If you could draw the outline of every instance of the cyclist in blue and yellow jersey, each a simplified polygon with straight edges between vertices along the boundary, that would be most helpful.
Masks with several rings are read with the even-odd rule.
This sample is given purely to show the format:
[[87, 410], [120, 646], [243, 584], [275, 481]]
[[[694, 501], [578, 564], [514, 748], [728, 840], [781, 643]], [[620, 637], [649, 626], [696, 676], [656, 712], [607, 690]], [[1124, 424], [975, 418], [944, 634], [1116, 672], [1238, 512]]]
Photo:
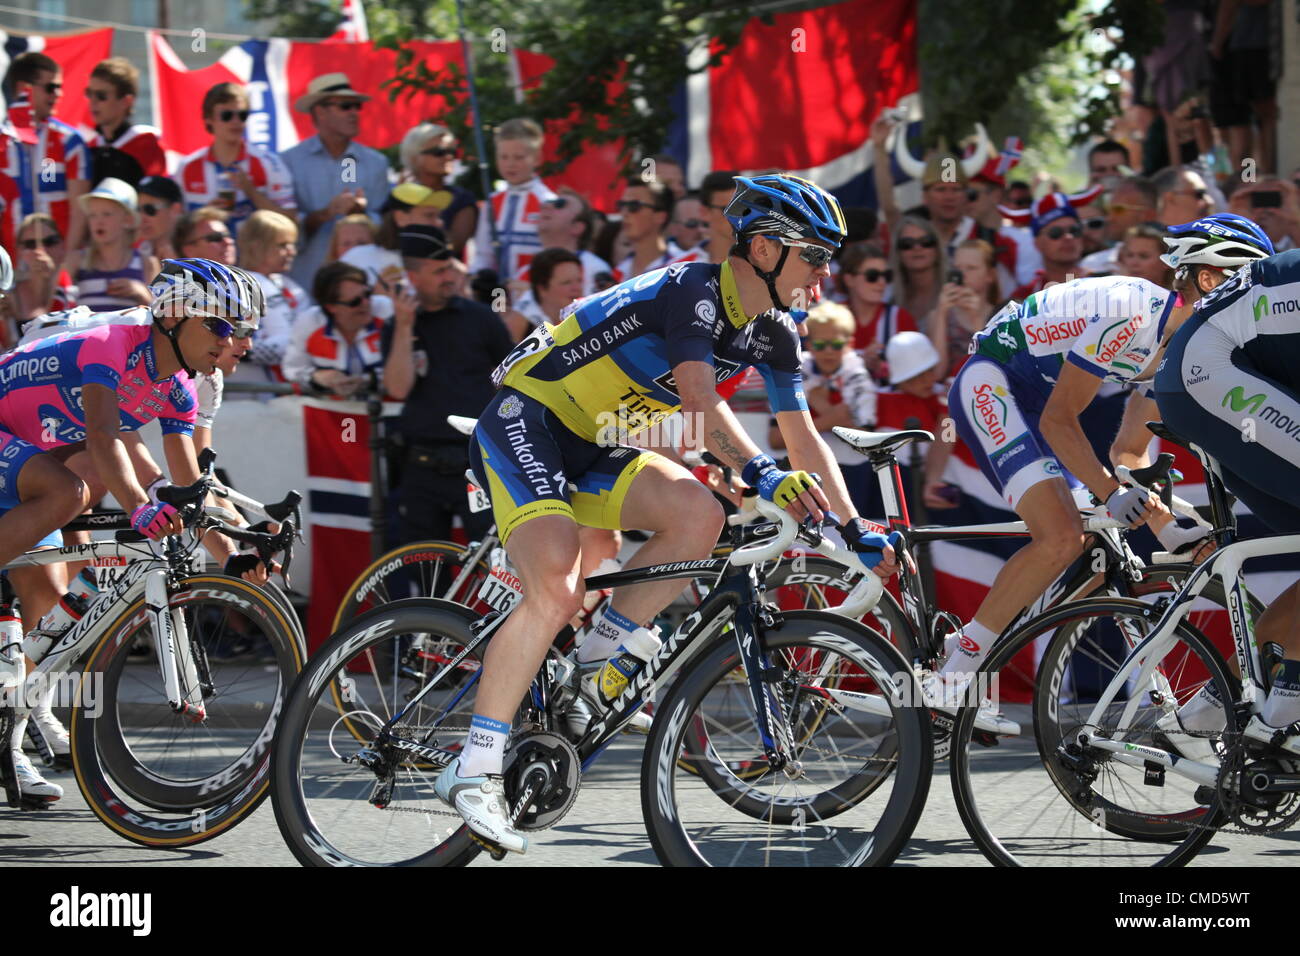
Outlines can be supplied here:
[[[810, 181], [787, 175], [740, 177], [725, 213], [737, 237], [726, 262], [671, 264], [586, 299], [556, 326], [544, 325], [518, 345], [493, 375], [500, 390], [481, 415], [469, 449], [472, 468], [491, 496], [496, 524], [523, 582], [522, 602], [489, 641], [466, 748], [436, 781], [437, 794], [458, 809], [474, 832], [509, 851], [524, 852], [527, 841], [509, 823], [500, 777], [510, 723], [554, 636], [578, 611], [585, 593], [579, 570], [578, 525], [640, 529], [654, 533], [628, 567], [702, 558], [711, 552], [723, 524], [723, 512], [710, 492], [685, 467], [619, 442], [678, 411], [697, 418], [707, 448], [794, 517], [821, 520], [831, 513], [845, 518], [834, 532], [882, 577], [897, 570], [892, 547], [857, 518], [835, 460], [811, 421], [801, 385], [798, 335], [788, 311], [811, 300], [846, 232], [839, 202]], [[666, 581], [617, 590], [578, 648], [582, 696], [592, 708], [603, 708], [625, 688], [631, 675], [660, 648], [659, 638], [645, 626], [681, 591], [680, 582]], [[761, 371], [794, 469], [784, 472], [749, 439], [717, 392], [717, 385], [753, 366]], [[824, 475], [824, 490], [809, 473]]]

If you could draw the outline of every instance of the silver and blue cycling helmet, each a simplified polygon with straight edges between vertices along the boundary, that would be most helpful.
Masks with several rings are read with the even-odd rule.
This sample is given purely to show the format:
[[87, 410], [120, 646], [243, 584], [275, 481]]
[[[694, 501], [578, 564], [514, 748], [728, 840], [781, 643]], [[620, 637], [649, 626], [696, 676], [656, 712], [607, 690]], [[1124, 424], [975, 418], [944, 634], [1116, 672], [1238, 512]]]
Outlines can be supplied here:
[[811, 181], [787, 174], [772, 174], [753, 177], [735, 176], [736, 191], [723, 212], [735, 231], [737, 245], [733, 252], [742, 255], [748, 253], [748, 240], [760, 235], [777, 239], [783, 246], [781, 255], [774, 269], [765, 272], [754, 266], [756, 274], [766, 283], [774, 306], [783, 311], [791, 311], [790, 307], [779, 300], [774, 281], [780, 273], [792, 248], [800, 248], [799, 255], [811, 265], [822, 265], [829, 260], [831, 251], [790, 245], [811, 240], [828, 243], [837, 249], [847, 236], [844, 214], [837, 199]]
[[[189, 318], [213, 320], [220, 325], [212, 332], [223, 338], [222, 331], [239, 338], [251, 336], [257, 329], [265, 310], [265, 298], [261, 285], [252, 274], [243, 269], [204, 259], [164, 259], [160, 271], [149, 286], [154, 298], [151, 309], [154, 319], [171, 342], [178, 361], [191, 376], [195, 373], [182, 356], [177, 337], [181, 325]], [[181, 320], [170, 328], [161, 325], [158, 320], [167, 315], [177, 316]]]
[[1176, 278], [1180, 280], [1186, 277], [1193, 266], [1216, 267], [1230, 273], [1250, 262], [1276, 254], [1272, 242], [1259, 225], [1251, 220], [1234, 214], [1224, 213], [1204, 217], [1188, 223], [1169, 226], [1164, 241], [1168, 251], [1160, 258], [1166, 265], [1176, 270]]

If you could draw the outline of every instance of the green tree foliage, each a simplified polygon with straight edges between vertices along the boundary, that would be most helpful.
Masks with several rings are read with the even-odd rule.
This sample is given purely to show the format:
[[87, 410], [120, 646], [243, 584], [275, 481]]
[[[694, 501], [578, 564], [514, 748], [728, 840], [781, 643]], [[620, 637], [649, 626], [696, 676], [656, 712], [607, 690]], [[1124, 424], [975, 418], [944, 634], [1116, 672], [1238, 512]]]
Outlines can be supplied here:
[[919, 0], [919, 48], [926, 142], [932, 144], [942, 137], [953, 143], [969, 134], [976, 119], [997, 128], [1018, 123], [1008, 131], [1034, 143], [1061, 150], [1101, 132], [1107, 120], [1119, 112], [1118, 64], [1126, 57], [1140, 57], [1156, 47], [1164, 32], [1163, 6], [1155, 0], [1111, 0], [1104, 4], [1074, 0], [982, 0], [976, 3], [954, 3], [950, 0]]

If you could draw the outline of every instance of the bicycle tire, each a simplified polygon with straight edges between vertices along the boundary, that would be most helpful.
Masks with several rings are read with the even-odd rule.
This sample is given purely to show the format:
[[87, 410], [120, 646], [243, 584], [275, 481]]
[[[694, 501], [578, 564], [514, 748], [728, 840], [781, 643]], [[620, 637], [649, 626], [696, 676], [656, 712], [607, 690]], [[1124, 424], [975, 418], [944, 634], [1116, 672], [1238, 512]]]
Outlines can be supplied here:
[[[304, 865], [461, 866], [480, 852], [457, 813], [434, 796], [427, 764], [402, 759], [390, 802], [380, 811], [368, 801], [378, 776], [360, 765], [341, 761], [336, 742], [348, 756], [360, 749], [350, 730], [341, 727], [344, 713], [337, 702], [353, 708], [354, 724], [377, 723], [391, 715], [393, 703], [423, 686], [423, 676], [413, 681], [399, 664], [381, 679], [378, 660], [402, 660], [401, 644], [412, 635], [427, 635], [452, 659], [472, 638], [470, 625], [478, 615], [459, 604], [434, 599], [407, 599], [377, 608], [348, 623], [314, 654], [290, 693], [276, 737], [272, 761], [273, 805], [281, 834], [296, 859]], [[458, 745], [472, 717], [472, 695], [466, 694], [478, 677], [479, 660], [471, 654], [456, 670], [446, 672], [447, 696], [432, 690], [429, 701], [437, 700], [444, 710], [434, 719], [435, 707], [421, 703], [411, 720], [435, 719], [449, 734], [429, 741], [429, 746]], [[371, 666], [365, 674], [349, 670], [350, 662], [365, 658]]]
[[[996, 865], [1012, 866], [1115, 863], [1144, 866], [1185, 865], [1210, 839], [1223, 817], [1217, 793], [1210, 795], [1176, 773], [1160, 776], [1160, 786], [1147, 786], [1143, 770], [1113, 759], [1097, 758], [1092, 782], [1065, 765], [1057, 750], [1092, 710], [1091, 692], [1065, 676], [1068, 654], [1090, 654], [1115, 636], [1108, 631], [1120, 619], [1141, 636], [1159, 621], [1160, 610], [1137, 599], [1095, 598], [1070, 603], [1029, 621], [997, 644], [979, 674], [998, 691], [1013, 679], [1027, 679], [1033, 690], [1030, 703], [1010, 704], [1003, 709], [1023, 726], [1021, 737], [999, 737], [997, 751], [973, 742], [975, 708], [961, 709], [954, 730], [952, 786], [960, 816], [981, 852]], [[1217, 649], [1195, 628], [1180, 622], [1176, 644], [1164, 656], [1156, 673], [1181, 705], [1201, 687], [1198, 668], [1203, 668], [1224, 701], [1236, 701], [1238, 689]], [[1125, 734], [1128, 744], [1158, 746], [1150, 737], [1160, 712], [1154, 707], [1141, 711]], [[1039, 638], [1047, 638], [1040, 669], [1030, 674], [1025, 662]], [[1225, 709], [1223, 733], [1237, 730], [1231, 706]], [[1032, 742], [1022, 733], [1026, 725], [1033, 726]], [[1120, 711], [1127, 697], [1116, 703], [1113, 713]]]
[[[348, 621], [384, 604], [410, 597], [444, 598], [442, 591], [452, 583], [469, 553], [466, 547], [451, 541], [429, 540], [404, 545], [389, 551], [371, 563], [350, 585], [335, 614], [330, 633], [335, 633]], [[484, 557], [451, 599], [469, 606], [473, 604], [478, 586], [490, 570]], [[406, 593], [412, 586], [418, 593]], [[484, 613], [488, 608], [478, 607]]]
[[[890, 689], [888, 717], [824, 716], [800, 751], [801, 757], [826, 746], [836, 766], [830, 773], [847, 778], [834, 786], [815, 785], [817, 793], [783, 794], [789, 780], [783, 773], [768, 776], [778, 787], [761, 798], [757, 780], [735, 787], [736, 799], [766, 800], [771, 814], [736, 813], [701, 776], [682, 769], [682, 762], [693, 760], [685, 745], [703, 701], [736, 668], [738, 655], [734, 637], [726, 636], [688, 665], [659, 706], [643, 758], [641, 788], [643, 815], [656, 855], [664, 865], [761, 865], [765, 864], [882, 866], [893, 861], [911, 835], [922, 812], [929, 786], [933, 759], [928, 713], [913, 703], [920, 700], [910, 666], [890, 642], [859, 623], [821, 612], [792, 612], [762, 636], [775, 669], [798, 675], [799, 662], [814, 656], [824, 661], [833, 655], [868, 679]], [[848, 759], [837, 737], [868, 745], [873, 753], [885, 753], [883, 766], [869, 771], [878, 782], [868, 789], [861, 783], [863, 757], [854, 752]], [[762, 753], [756, 724], [738, 746], [742, 753]], [[759, 834], [764, 844], [744, 852], [755, 840], [745, 839], [736, 851], [736, 834], [743, 828]], [[863, 790], [879, 794], [886, 779], [894, 785], [883, 799], [867, 802]], [[709, 749], [722, 758], [719, 740], [710, 740]], [[701, 850], [702, 841], [715, 838], [720, 846]], [[822, 839], [807, 837], [810, 827], [826, 834]], [[843, 844], [851, 832], [855, 847], [850, 851]], [[809, 761], [803, 760], [800, 773], [807, 774]], [[774, 838], [782, 843], [773, 854]], [[824, 822], [834, 816], [836, 828]], [[685, 820], [700, 816], [699, 824]]]
[[[154, 663], [134, 664], [129, 659], [135, 636], [150, 629], [142, 595], [120, 612], [82, 661], [81, 678], [98, 692], [88, 702], [83, 692], [72, 710], [69, 727], [74, 775], [89, 808], [111, 829], [132, 842], [151, 847], [176, 847], [197, 844], [227, 831], [253, 811], [268, 794], [271, 740], [288, 689], [305, 661], [293, 625], [278, 602], [253, 584], [222, 574], [187, 577], [169, 600], [184, 611], [191, 645], [205, 653], [212, 691], [203, 695], [208, 717], [197, 725], [171, 712]], [[271, 660], [219, 662], [206, 652], [219, 645], [230, 622], [240, 620], [267, 644]]]

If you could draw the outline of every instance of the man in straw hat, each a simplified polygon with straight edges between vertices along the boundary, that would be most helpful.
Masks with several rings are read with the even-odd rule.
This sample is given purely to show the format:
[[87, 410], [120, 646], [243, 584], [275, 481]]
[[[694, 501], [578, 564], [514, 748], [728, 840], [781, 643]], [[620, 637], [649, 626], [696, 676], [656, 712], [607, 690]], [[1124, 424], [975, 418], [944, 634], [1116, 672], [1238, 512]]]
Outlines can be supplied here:
[[360, 123], [360, 113], [369, 96], [353, 89], [345, 73], [330, 73], [312, 79], [305, 94], [294, 103], [294, 110], [310, 115], [318, 133], [281, 154], [293, 177], [296, 204], [304, 217], [302, 223], [305, 242], [290, 275], [308, 288], [326, 254], [332, 225], [337, 218], [354, 213], [367, 213], [378, 221], [377, 213], [368, 208], [368, 196], [377, 200], [388, 193], [387, 162], [382, 153], [354, 142]]

